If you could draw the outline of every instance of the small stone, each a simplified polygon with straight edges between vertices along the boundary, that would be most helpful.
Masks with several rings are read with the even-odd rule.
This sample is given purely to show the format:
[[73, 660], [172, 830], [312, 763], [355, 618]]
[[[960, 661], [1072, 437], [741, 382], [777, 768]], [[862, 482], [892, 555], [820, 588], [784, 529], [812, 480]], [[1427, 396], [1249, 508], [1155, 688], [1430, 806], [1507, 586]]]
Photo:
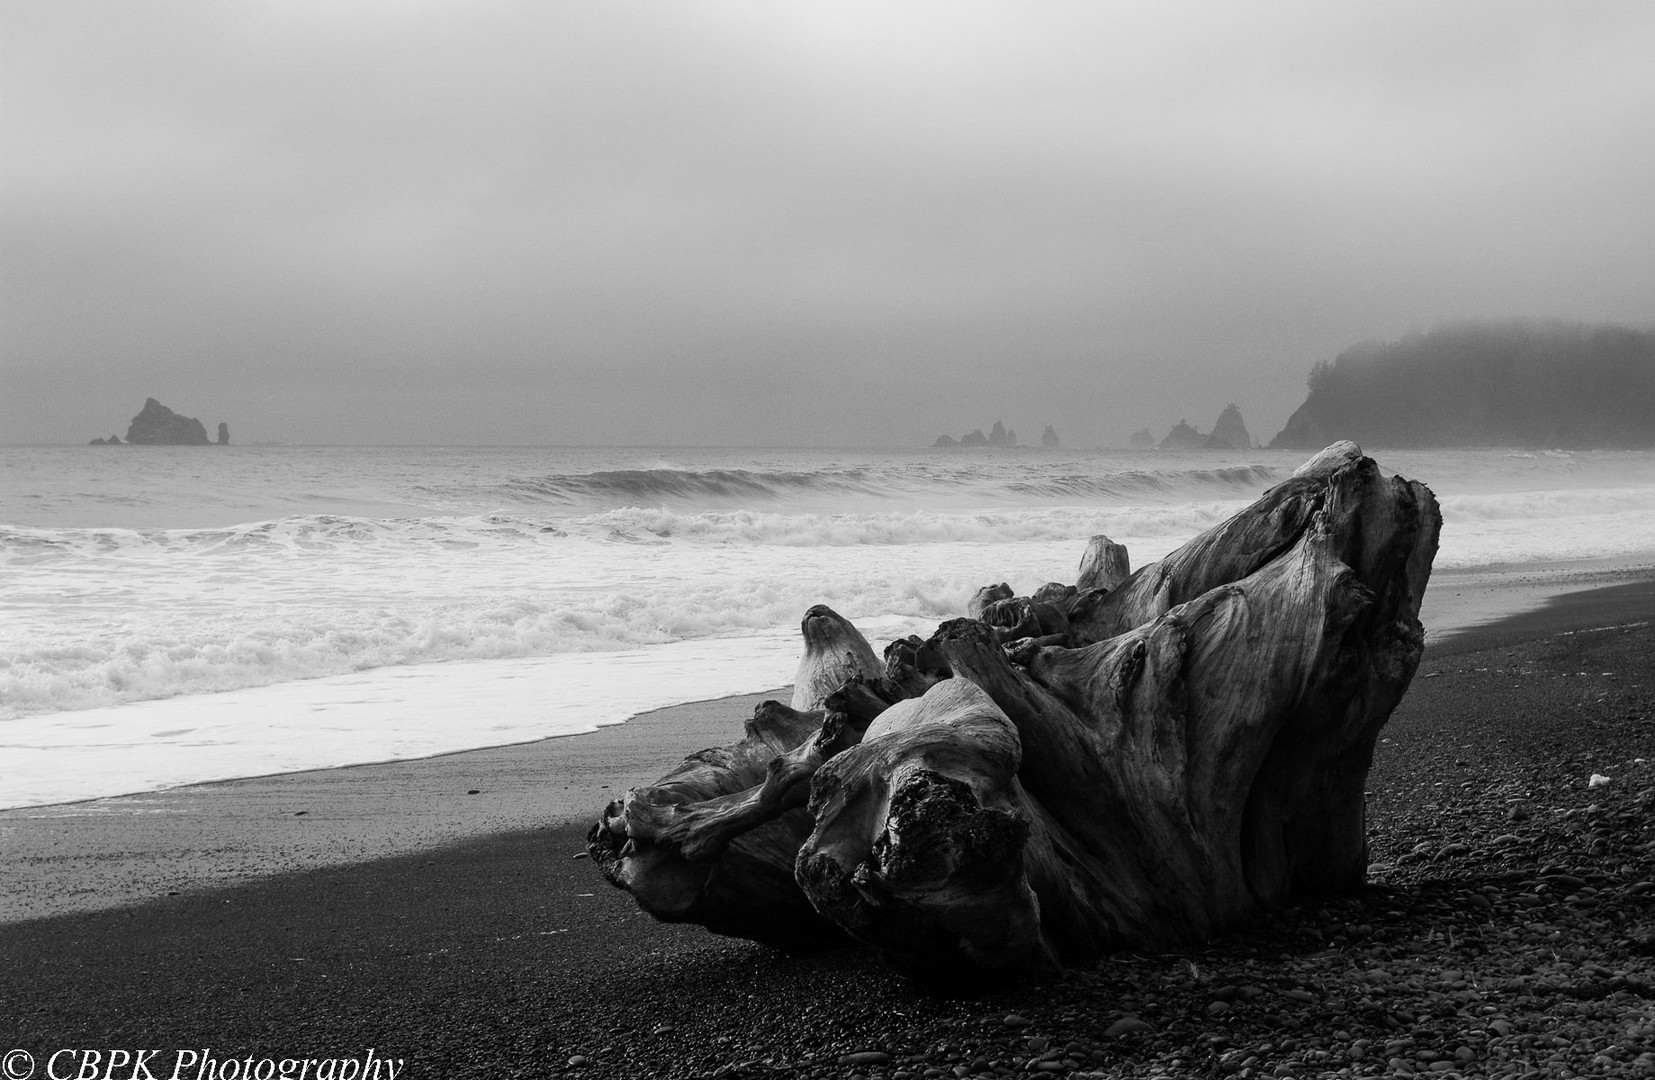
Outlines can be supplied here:
[[1152, 1025], [1135, 1017], [1123, 1017], [1109, 1026], [1104, 1033], [1105, 1037], [1117, 1037], [1132, 1033], [1145, 1032], [1153, 1030]]
[[568, 1067], [577, 1068], [584, 1066], [588, 1059], [583, 1055], [573, 1055], [567, 1061]]
[[1223, 1001], [1215, 1001], [1209, 1003], [1206, 1008], [1207, 1014], [1212, 1017], [1217, 1017], [1222, 1016], [1231, 1011], [1230, 1005]]
[[1040, 1054], [1046, 1051], [1049, 1046], [1049, 1040], [1044, 1037], [1037, 1036], [1031, 1037], [1027, 1040], [1027, 1047], [1029, 1051], [1035, 1054]]
[[1307, 991], [1300, 989], [1291, 989], [1282, 991], [1281, 996], [1289, 1000], [1302, 1003], [1309, 1003], [1315, 1001], [1315, 995]]
[[889, 1053], [877, 1051], [863, 1051], [840, 1055], [837, 1059], [837, 1064], [847, 1066], [864, 1066], [888, 1064], [892, 1059]]
[[656, 1026], [651, 1033], [653, 1035], [660, 1035], [673, 1033], [676, 1030], [674, 1025], [670, 1023], [663, 1023]]
[[1002, 1021], [1003, 1025], [1009, 1028], [1024, 1028], [1032, 1026], [1032, 1021], [1026, 1017], [1013, 1013], [1005, 1016]]

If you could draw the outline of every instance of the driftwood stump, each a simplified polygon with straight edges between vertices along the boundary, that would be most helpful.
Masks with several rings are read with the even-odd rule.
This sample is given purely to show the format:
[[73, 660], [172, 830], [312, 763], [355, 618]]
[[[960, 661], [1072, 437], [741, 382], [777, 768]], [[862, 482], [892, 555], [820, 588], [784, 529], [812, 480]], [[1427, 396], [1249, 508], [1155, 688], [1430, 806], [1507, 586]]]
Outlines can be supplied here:
[[973, 617], [944, 622], [930, 639], [892, 642], [880, 672], [862, 635], [825, 607], [806, 613], [801, 709], [762, 704], [739, 744], [696, 754], [658, 782], [610, 804], [588, 840], [601, 871], [654, 915], [797, 950], [857, 939], [921, 980], [989, 979], [1043, 972], [1111, 950], [1199, 942], [1297, 894], [1350, 889], [1364, 882], [1367, 863], [1363, 787], [1379, 730], [1407, 689], [1423, 650], [1419, 612], [1441, 520], [1428, 487], [1381, 473], [1352, 443], [1335, 444], [1234, 517], [1125, 579], [1125, 550], [1100, 536], [1088, 546], [1079, 587], [1046, 584], [1029, 599], [989, 586], [972, 603]]

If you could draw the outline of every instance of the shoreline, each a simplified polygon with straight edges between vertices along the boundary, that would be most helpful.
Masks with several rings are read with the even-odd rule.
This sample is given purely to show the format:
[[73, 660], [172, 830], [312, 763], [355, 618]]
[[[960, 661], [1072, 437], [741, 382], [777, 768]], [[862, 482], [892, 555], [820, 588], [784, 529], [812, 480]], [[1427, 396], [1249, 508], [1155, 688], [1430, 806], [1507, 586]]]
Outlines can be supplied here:
[[0, 810], [0, 849], [5, 851], [8, 888], [0, 892], [0, 924], [72, 912], [94, 911], [287, 873], [353, 864], [434, 849], [497, 834], [571, 824], [599, 813], [608, 793], [651, 782], [674, 763], [697, 750], [731, 741], [759, 702], [783, 694], [783, 690], [670, 706], [588, 732], [425, 757], [233, 779], [64, 803]]
[[[264, 828], [271, 843], [318, 823], [347, 835], [379, 815], [450, 824], [482, 805], [456, 788], [476, 775], [441, 768], [443, 796], [430, 806], [398, 776], [332, 786], [333, 810], [296, 816], [292, 782], [234, 781], [195, 788], [199, 814], [164, 809], [62, 818], [111, 842], [104, 863], [44, 860], [29, 868], [60, 888], [89, 864], [125, 905], [0, 923], [0, 1011], [16, 1020], [15, 1044], [42, 1060], [59, 1046], [209, 1047], [219, 1057], [362, 1054], [405, 1060], [417, 1076], [853, 1076], [845, 1054], [883, 1055], [865, 1077], [1023, 1074], [1052, 1047], [1063, 1076], [1272, 1075], [1324, 1075], [1646, 1075], [1655, 1070], [1655, 940], [1647, 931], [1655, 893], [1648, 856], [1655, 843], [1655, 581], [1586, 591], [1427, 649], [1418, 677], [1387, 725], [1369, 779], [1374, 885], [1352, 896], [1301, 901], [1205, 946], [1154, 956], [1111, 956], [1092, 967], [969, 1000], [923, 996], [860, 949], [800, 958], [649, 918], [582, 859], [584, 821], [511, 827], [385, 857], [277, 867], [220, 885], [209, 880], [145, 901], [124, 875], [158, 858], [212, 863], [225, 836], [197, 833], [231, 808], [225, 792], [246, 786], [268, 820], [227, 818], [230, 829]], [[523, 797], [598, 811], [583, 800], [634, 771], [652, 780], [670, 767], [669, 709], [635, 730], [659, 732], [552, 792], [529, 747], [582, 744], [595, 735], [450, 756], [501, 755]], [[703, 703], [704, 746], [735, 736], [729, 700]], [[142, 855], [140, 839], [157, 829], [179, 843]], [[361, 779], [361, 767], [310, 774]]]
[[[361, 693], [386, 693], [385, 686], [367, 692], [354, 685], [363, 679], [359, 674], [134, 703], [21, 718], [11, 723], [31, 723], [63, 716], [64, 734], [43, 744], [13, 730], [14, 749], [70, 754], [83, 748], [71, 734], [120, 726], [132, 738], [128, 774], [134, 786], [100, 784], [87, 794], [63, 794], [62, 763], [44, 780], [25, 767], [8, 778], [7, 796], [26, 800], [0, 805], [0, 812], [68, 806], [214, 784], [299, 775], [321, 770], [395, 764], [532, 744], [551, 739], [586, 737], [654, 713], [681, 707], [702, 707], [721, 698], [707, 697], [642, 709], [614, 719], [600, 718], [584, 729], [484, 743], [396, 753], [387, 745], [384, 755], [354, 760], [293, 761], [284, 753], [255, 771], [201, 777], [196, 769], [181, 770], [154, 755], [161, 748], [138, 735], [213, 738], [226, 711], [236, 708], [244, 695], [284, 691], [286, 712], [329, 710]], [[1436, 572], [1421, 609], [1427, 645], [1440, 647], [1477, 626], [1541, 608], [1564, 593], [1655, 579], [1655, 562], [1621, 559], [1604, 559], [1581, 562], [1495, 566]], [[498, 661], [469, 661], [380, 669], [380, 680], [432, 683], [417, 694], [417, 729], [434, 722], [427, 714], [447, 708], [449, 716], [486, 700], [494, 687], [516, 679], [540, 677], [534, 658]], [[538, 661], [602, 663], [607, 655], [558, 654]], [[166, 721], [150, 720], [151, 731], [133, 720], [158, 707], [165, 709]], [[490, 670], [487, 681], [479, 681], [478, 666], [508, 664], [507, 670]], [[343, 681], [352, 683], [351, 692], [333, 688]], [[723, 697], [736, 701], [750, 695], [736, 692]], [[694, 640], [674, 644], [695, 647]], [[266, 702], [261, 717], [272, 710]]]
[[1434, 570], [1421, 607], [1421, 620], [1426, 630], [1427, 647], [1444, 645], [1459, 636], [1497, 622], [1541, 610], [1565, 595], [1655, 581], [1655, 563], [1645, 560], [1605, 559], [1570, 563], [1549, 563], [1483, 567], [1460, 570]]
[[[652, 782], [690, 753], [738, 739], [742, 724], [759, 702], [788, 693], [781, 687], [771, 692], [712, 699], [655, 709], [593, 731], [423, 757], [214, 781], [118, 796], [0, 810], [0, 850], [4, 850], [9, 887], [0, 893], [0, 925], [67, 913], [97, 911], [290, 873], [356, 864], [424, 852], [507, 833], [590, 824], [605, 802], [632, 787]], [[1449, 624], [1428, 638], [1423, 666], [1433, 659], [1655, 612], [1655, 574], [1617, 569], [1617, 584], [1576, 591], [1553, 587], [1567, 582], [1511, 578], [1505, 591], [1489, 597], [1486, 582], [1465, 582], [1445, 588], [1421, 613]], [[1494, 621], [1466, 621], [1492, 609], [1505, 613]]]

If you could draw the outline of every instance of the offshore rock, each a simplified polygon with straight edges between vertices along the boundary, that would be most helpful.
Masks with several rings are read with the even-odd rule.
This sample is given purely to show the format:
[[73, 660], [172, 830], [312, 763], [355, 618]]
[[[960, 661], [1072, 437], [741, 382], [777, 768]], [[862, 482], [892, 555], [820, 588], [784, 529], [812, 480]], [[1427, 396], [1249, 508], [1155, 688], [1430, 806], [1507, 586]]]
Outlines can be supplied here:
[[204, 425], [197, 419], [182, 416], [152, 398], [148, 398], [139, 414], [134, 417], [128, 431], [126, 441], [131, 444], [146, 445], [209, 445], [209, 440]]
[[1253, 445], [1252, 437], [1246, 428], [1238, 407], [1232, 402], [1222, 411], [1217, 420], [1213, 432], [1207, 437], [1206, 448], [1211, 449], [1249, 450]]
[[1060, 448], [1062, 444], [1053, 426], [1047, 425], [1044, 430], [1041, 437], [1041, 445], [1045, 448]]
[[[972, 430], [957, 441], [947, 434], [941, 435], [930, 445], [935, 448], [960, 447], [982, 447], [1013, 448], [1018, 445], [1015, 431], [1006, 427], [1002, 421], [996, 421], [990, 433], [985, 435], [981, 428]], [[1055, 433], [1048, 427], [1047, 431], [1055, 440]]]
[[1159, 444], [1159, 449], [1166, 450], [1203, 449], [1206, 445], [1206, 438], [1185, 420], [1181, 420]]
[[217, 437], [217, 445], [228, 445], [230, 441], [229, 436], [229, 431], [227, 423], [221, 421], [218, 426]]
[[1153, 449], [1156, 445], [1156, 440], [1148, 428], [1142, 428], [1132, 434], [1129, 440], [1129, 445], [1135, 449]]

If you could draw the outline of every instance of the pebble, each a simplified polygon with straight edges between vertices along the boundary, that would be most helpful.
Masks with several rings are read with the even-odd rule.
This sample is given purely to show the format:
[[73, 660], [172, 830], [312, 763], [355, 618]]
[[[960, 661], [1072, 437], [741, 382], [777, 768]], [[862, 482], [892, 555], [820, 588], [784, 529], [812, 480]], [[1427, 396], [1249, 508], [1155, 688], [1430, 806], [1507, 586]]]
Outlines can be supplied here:
[[1123, 1017], [1109, 1026], [1104, 1033], [1105, 1037], [1117, 1037], [1132, 1033], [1145, 1032], [1154, 1030], [1152, 1025], [1140, 1019], [1133, 1017]]
[[882, 1065], [890, 1063], [892, 1056], [888, 1053], [880, 1051], [863, 1051], [839, 1055], [836, 1064], [848, 1066], [859, 1066]]

